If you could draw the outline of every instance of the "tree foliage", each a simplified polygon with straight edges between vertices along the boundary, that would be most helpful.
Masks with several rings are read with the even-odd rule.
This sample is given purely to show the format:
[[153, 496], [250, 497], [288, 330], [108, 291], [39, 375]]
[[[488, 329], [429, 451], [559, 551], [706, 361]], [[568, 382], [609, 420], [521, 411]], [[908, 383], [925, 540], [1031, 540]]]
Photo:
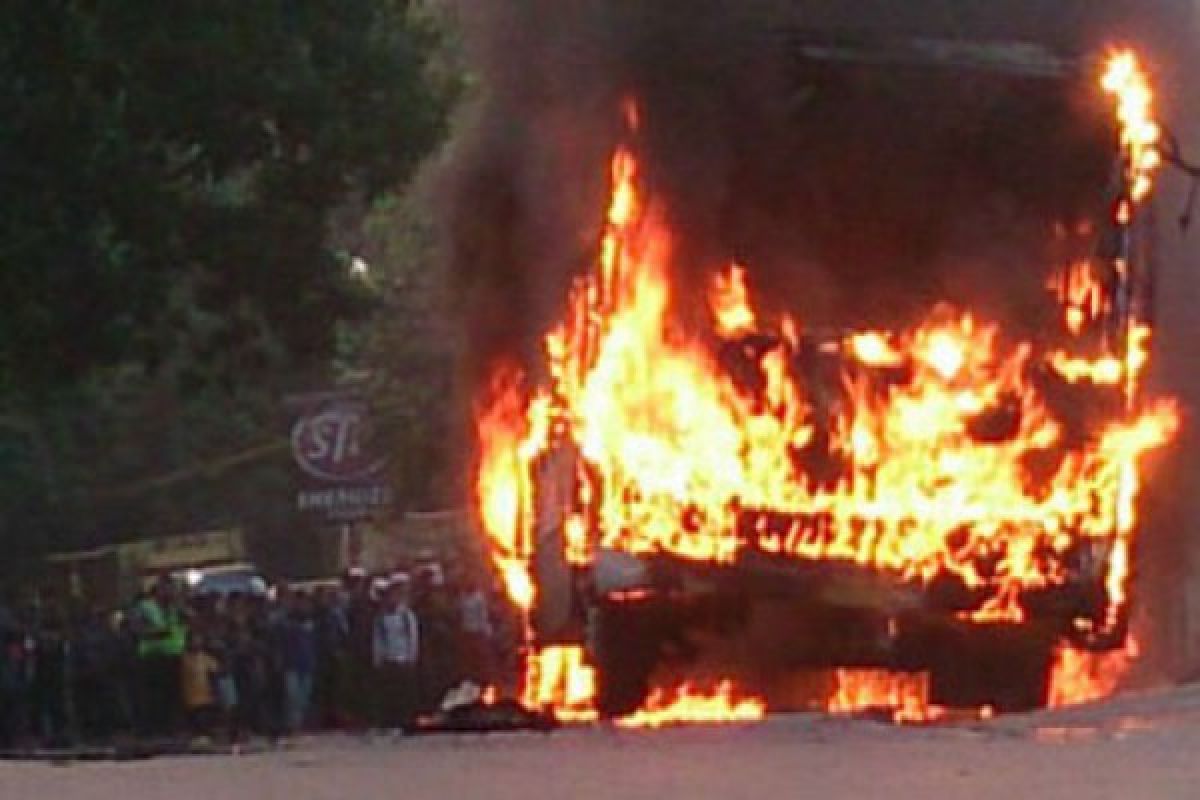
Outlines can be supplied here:
[[252, 523], [274, 512], [266, 497], [287, 501], [289, 477], [281, 399], [288, 391], [318, 387], [330, 377], [350, 330], [368, 324], [382, 294], [353, 274], [336, 230], [346, 209], [369, 208], [401, 188], [444, 135], [454, 81], [429, 66], [441, 47], [439, 26], [414, 3], [393, 0], [11, 0], [0, 13], [0, 181], [5, 188], [0, 224], [0, 288], [7, 300], [0, 321], [0, 537], [27, 550], [95, 545], [111, 539], [229, 522]]
[[462, 404], [459, 369], [465, 346], [458, 318], [449, 312], [448, 289], [440, 272], [432, 268], [437, 261], [428, 181], [422, 181], [405, 194], [389, 197], [372, 208], [362, 227], [362, 250], [372, 265], [372, 283], [379, 295], [379, 304], [371, 323], [355, 330], [352, 361], [369, 375], [368, 391], [388, 422], [384, 432], [392, 452], [392, 480], [405, 504], [427, 510], [461, 503], [467, 488], [461, 481], [468, 471], [464, 457], [470, 450], [468, 433], [464, 428], [470, 410]]
[[0, 23], [0, 181], [5, 187], [5, 213], [0, 216], [0, 288], [10, 300], [0, 323], [0, 373], [6, 385], [38, 390], [76, 380], [91, 369], [137, 358], [153, 366], [164, 357], [164, 335], [177, 323], [163, 309], [179, 279], [192, 280], [197, 307], [218, 312], [223, 323], [208, 344], [214, 352], [254, 334], [255, 319], [265, 322], [288, 355], [304, 361], [330, 353], [333, 322], [361, 312], [363, 303], [327, 244], [326, 219], [333, 208], [355, 193], [371, 195], [404, 179], [443, 131], [444, 103], [425, 80], [424, 69], [435, 36], [401, 1], [345, 0], [12, 0]]

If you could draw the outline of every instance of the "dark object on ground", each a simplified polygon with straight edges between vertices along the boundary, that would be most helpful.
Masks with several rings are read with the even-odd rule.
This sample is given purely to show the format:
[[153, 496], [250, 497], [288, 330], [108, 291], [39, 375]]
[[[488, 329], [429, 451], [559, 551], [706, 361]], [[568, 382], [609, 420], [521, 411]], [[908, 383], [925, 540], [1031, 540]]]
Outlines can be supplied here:
[[450, 733], [491, 733], [525, 731], [549, 732], [559, 727], [558, 721], [552, 714], [531, 710], [511, 700], [503, 700], [493, 704], [478, 702], [439, 712], [418, 722], [412, 732], [423, 734]]

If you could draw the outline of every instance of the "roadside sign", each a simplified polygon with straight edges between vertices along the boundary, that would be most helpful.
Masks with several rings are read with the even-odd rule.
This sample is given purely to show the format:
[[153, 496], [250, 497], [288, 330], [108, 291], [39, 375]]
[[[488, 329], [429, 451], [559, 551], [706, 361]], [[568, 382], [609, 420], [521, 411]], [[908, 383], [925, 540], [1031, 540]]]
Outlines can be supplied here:
[[364, 398], [354, 393], [333, 391], [307, 394], [289, 398], [289, 405], [294, 409], [290, 434], [291, 451], [298, 473], [296, 504], [298, 510], [323, 516], [330, 521], [346, 522], [368, 518], [391, 507], [394, 502], [394, 490], [386, 481], [388, 459], [379, 441], [369, 405]]

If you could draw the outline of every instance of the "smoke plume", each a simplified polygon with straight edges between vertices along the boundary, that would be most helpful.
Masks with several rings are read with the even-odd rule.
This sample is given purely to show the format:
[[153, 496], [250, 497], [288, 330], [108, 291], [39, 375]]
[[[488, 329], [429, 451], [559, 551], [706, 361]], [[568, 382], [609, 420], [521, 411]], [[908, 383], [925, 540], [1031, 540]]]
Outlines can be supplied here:
[[676, 237], [676, 305], [687, 315], [713, 269], [735, 259], [748, 264], [755, 287], [812, 325], [907, 322], [938, 300], [948, 300], [1028, 321], [1031, 296], [1041, 299], [1044, 274], [1029, 266], [1046, 262], [1046, 219], [1093, 216], [1111, 165], [1107, 142], [1075, 122], [1056, 82], [1018, 79], [1004, 85], [950, 70], [831, 70], [806, 58], [801, 44], [812, 31], [1040, 42], [1065, 52], [1083, 52], [1096, 37], [1096, 2], [904, 2], [787, 2], [783, 0], [659, 0], [627, 4], [608, 0], [470, 0], [461, 8], [480, 96], [456, 148], [444, 182], [443, 245], [470, 334], [474, 379], [501, 358], [529, 360], [539, 335], [558, 312], [571, 278], [587, 265], [594, 252], [606, 192], [607, 158], [622, 135], [621, 100], [635, 97], [643, 115], [636, 148], [650, 192], [663, 207]]

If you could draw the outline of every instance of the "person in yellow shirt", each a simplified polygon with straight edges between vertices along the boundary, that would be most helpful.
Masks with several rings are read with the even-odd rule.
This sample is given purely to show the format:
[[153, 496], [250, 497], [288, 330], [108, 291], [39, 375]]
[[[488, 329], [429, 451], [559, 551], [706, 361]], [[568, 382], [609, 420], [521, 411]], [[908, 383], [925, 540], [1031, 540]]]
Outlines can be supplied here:
[[206, 737], [210, 735], [217, 709], [217, 700], [214, 687], [220, 668], [218, 661], [205, 647], [202, 637], [194, 634], [189, 637], [187, 646], [180, 663], [180, 680], [183, 705], [191, 732], [196, 737]]

